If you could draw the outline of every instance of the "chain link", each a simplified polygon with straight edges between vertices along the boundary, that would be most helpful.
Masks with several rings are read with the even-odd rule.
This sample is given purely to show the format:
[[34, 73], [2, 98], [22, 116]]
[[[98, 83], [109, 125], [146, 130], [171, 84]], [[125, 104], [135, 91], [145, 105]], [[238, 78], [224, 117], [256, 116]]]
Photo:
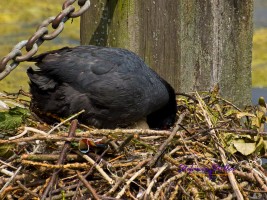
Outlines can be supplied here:
[[[64, 28], [64, 24], [68, 19], [73, 18], [80, 17], [90, 6], [90, 0], [78, 0], [78, 4], [81, 8], [75, 12], [75, 8], [72, 4], [77, 0], [66, 0], [62, 6], [62, 11], [55, 17], [50, 17], [43, 21], [39, 26], [36, 31], [28, 40], [24, 40], [15, 45], [11, 52], [1, 59], [0, 64], [0, 81], [4, 78], [22, 62], [29, 60], [32, 56], [36, 54], [40, 45], [46, 40], [51, 40], [55, 38], [62, 32]], [[47, 28], [51, 23], [54, 30], [52, 33], [49, 33], [48, 28]], [[21, 49], [25, 47], [27, 52], [23, 56]]]

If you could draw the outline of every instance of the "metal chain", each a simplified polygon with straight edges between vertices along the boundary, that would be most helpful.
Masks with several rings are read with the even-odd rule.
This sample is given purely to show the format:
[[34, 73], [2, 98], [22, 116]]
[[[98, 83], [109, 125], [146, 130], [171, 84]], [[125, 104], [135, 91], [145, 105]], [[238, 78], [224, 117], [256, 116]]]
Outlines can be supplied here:
[[[15, 45], [9, 54], [2, 58], [0, 62], [0, 81], [4, 78], [22, 62], [29, 60], [32, 56], [36, 54], [40, 45], [46, 40], [51, 40], [55, 38], [62, 32], [64, 28], [64, 24], [68, 19], [73, 18], [80, 17], [90, 6], [90, 0], [78, 0], [78, 4], [81, 8], [75, 12], [75, 8], [72, 4], [77, 0], [66, 0], [62, 6], [62, 11], [55, 17], [50, 17], [43, 21], [37, 29], [37, 30], [28, 40], [24, 40]], [[47, 28], [51, 23], [54, 30], [52, 33], [49, 33], [48, 28]], [[21, 50], [25, 47], [26, 51], [28, 51], [23, 56]]]

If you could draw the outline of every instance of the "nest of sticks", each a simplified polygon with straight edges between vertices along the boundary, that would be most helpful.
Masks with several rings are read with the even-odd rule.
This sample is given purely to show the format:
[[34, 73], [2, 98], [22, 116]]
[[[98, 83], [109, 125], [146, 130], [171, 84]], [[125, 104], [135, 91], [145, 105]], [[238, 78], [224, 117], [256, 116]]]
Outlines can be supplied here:
[[121, 199], [267, 199], [267, 179], [266, 172], [261, 163], [266, 151], [266, 135], [264, 129], [266, 106], [264, 100], [260, 99], [260, 105], [242, 110], [219, 96], [216, 91], [199, 94], [194, 93], [177, 97], [179, 107], [175, 126], [169, 131], [144, 130], [132, 129], [117, 129], [113, 130], [95, 129], [78, 124], [74, 116], [54, 126], [39, 122], [29, 110], [29, 102], [21, 99], [13, 95], [1, 94], [0, 99], [1, 110], [0, 115], [0, 166], [0, 199], [102, 199], [106, 200]]

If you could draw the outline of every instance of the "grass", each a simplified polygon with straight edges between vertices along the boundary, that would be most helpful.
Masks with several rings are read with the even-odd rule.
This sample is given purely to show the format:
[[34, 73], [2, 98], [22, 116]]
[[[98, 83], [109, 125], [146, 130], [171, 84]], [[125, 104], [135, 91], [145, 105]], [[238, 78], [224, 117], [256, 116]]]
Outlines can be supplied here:
[[253, 37], [253, 45], [252, 64], [252, 83], [253, 87], [267, 87], [267, 75], [266, 77], [267, 71], [267, 29], [258, 29], [260, 30], [256, 30]]
[[[17, 0], [0, 0], [0, 8], [1, 12], [0, 19], [0, 26], [5, 28], [0, 28], [0, 43], [1, 49], [0, 54], [0, 58], [4, 57], [12, 49], [14, 45], [23, 40], [29, 39], [29, 38], [36, 30], [36, 29], [41, 22], [51, 16], [56, 16], [61, 10], [62, 4], [65, 0], [44, 0], [40, 1], [24, 0], [23, 1]], [[80, 30], [79, 25], [79, 18], [76, 18], [72, 21], [70, 20], [66, 22], [65, 27], [62, 33], [55, 39], [51, 41], [45, 41], [41, 46], [38, 52], [39, 53], [54, 49], [59, 48], [66, 46], [75, 46], [79, 44], [79, 34]], [[26, 69], [30, 66], [34, 64], [31, 63], [23, 62], [10, 74], [4, 79], [0, 83], [1, 91], [16, 92], [20, 89], [28, 90], [28, 78], [26, 74]], [[50, 32], [54, 31], [50, 24], [48, 27]], [[72, 4], [78, 9], [77, 3]]]

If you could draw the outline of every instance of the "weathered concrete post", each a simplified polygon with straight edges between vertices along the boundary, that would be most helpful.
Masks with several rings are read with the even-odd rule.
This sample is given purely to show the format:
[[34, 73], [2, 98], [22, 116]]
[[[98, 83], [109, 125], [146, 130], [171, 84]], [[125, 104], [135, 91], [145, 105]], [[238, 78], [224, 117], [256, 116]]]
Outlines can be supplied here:
[[91, 7], [82, 18], [81, 23], [81, 44], [92, 44], [104, 46], [112, 46], [126, 48], [135, 52], [143, 58], [147, 64], [154, 69], [171, 83], [177, 91], [184, 92], [209, 90], [218, 84], [222, 95], [227, 99], [239, 105], [247, 105], [251, 103], [251, 68], [252, 24], [253, 0], [244, 1], [240, 0], [224, 1], [226, 0], [192, 0], [188, 1], [180, 0], [175, 1], [170, 0], [96, 0], [92, 2]]

